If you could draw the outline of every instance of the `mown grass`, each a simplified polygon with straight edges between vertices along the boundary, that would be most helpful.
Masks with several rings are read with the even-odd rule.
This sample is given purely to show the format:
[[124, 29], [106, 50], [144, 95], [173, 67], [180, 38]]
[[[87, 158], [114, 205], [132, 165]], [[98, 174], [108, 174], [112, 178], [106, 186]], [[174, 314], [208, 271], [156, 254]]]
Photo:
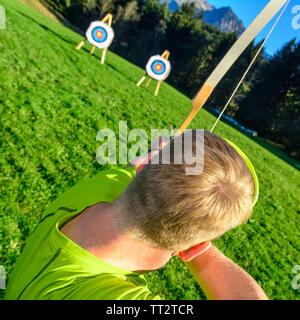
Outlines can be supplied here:
[[[0, 30], [0, 109], [1, 116], [0, 145], [0, 184], [1, 188], [0, 211], [0, 265], [5, 266], [8, 277], [29, 234], [37, 223], [41, 214], [52, 200], [83, 178], [90, 176], [105, 168], [96, 162], [96, 149], [101, 144], [95, 140], [98, 129], [107, 127], [117, 131], [119, 120], [127, 120], [129, 128], [145, 128], [149, 134], [151, 128], [169, 128], [170, 123], [178, 127], [191, 108], [190, 99], [164, 83], [157, 99], [153, 96], [154, 82], [147, 88], [136, 88], [135, 84], [145, 72], [112, 53], [108, 53], [105, 66], [100, 64], [100, 50], [94, 56], [89, 55], [90, 45], [86, 44], [79, 52], [74, 49], [81, 39], [79, 35], [41, 15], [17, 1], [0, 0], [0, 4], [6, 8], [7, 30]], [[233, 141], [245, 151], [255, 166], [260, 179], [261, 189], [259, 201], [249, 222], [245, 225], [229, 232], [215, 242], [216, 246], [253, 276], [265, 290], [270, 299], [300, 299], [300, 291], [292, 289], [292, 267], [300, 263], [300, 233], [299, 229], [300, 207], [300, 175], [299, 171], [246, 136], [224, 123], [220, 123], [215, 132]], [[147, 275], [151, 289], [166, 299], [204, 299], [203, 294], [181, 261], [175, 258], [162, 269]], [[190, 127], [209, 129], [215, 120], [214, 116], [202, 109]]]

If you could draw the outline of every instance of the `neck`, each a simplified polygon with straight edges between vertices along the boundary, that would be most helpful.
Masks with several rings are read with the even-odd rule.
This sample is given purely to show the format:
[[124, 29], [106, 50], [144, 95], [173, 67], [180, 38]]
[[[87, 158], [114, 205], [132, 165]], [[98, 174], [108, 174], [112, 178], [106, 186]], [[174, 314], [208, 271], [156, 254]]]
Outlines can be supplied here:
[[73, 241], [98, 258], [110, 264], [130, 271], [143, 272], [154, 270], [159, 268], [167, 262], [171, 256], [171, 251], [156, 248], [144, 241], [135, 239], [121, 228], [119, 223], [117, 223], [124, 212], [113, 203], [100, 203], [88, 208], [82, 213], [63, 227], [61, 231]]

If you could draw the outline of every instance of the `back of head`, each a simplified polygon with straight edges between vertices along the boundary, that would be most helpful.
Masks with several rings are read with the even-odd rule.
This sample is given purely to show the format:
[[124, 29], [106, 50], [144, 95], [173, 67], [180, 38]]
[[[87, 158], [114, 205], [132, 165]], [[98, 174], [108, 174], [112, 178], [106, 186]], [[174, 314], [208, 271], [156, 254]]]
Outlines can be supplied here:
[[[132, 182], [117, 201], [124, 207], [125, 211], [122, 223], [125, 229], [136, 237], [146, 240], [158, 248], [172, 250], [184, 250], [198, 243], [217, 238], [229, 230], [247, 221], [251, 214], [254, 194], [254, 182], [251, 174], [242, 157], [226, 141], [214, 134], [204, 131], [204, 157], [195, 153], [197, 143], [202, 143], [196, 137], [196, 130], [191, 130], [183, 135], [191, 134], [193, 153], [194, 157], [201, 156], [204, 161], [203, 173], [196, 175], [186, 175], [186, 168], [192, 166], [184, 161], [180, 165], [174, 160], [176, 156], [175, 139], [171, 140], [168, 146], [170, 150], [170, 164], [149, 164], [140, 172], [136, 176]], [[182, 139], [182, 152], [184, 152], [184, 139]]]

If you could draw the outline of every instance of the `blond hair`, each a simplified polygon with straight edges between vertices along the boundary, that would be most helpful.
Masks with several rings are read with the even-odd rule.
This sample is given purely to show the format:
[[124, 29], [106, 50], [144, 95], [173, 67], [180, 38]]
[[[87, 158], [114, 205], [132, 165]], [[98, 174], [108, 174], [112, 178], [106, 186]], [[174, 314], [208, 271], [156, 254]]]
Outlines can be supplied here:
[[[225, 140], [214, 134], [204, 131], [204, 163], [203, 172], [198, 175], [186, 175], [185, 170], [188, 165], [184, 162], [180, 164], [174, 164], [174, 138], [169, 144], [171, 155], [170, 164], [149, 164], [140, 172], [136, 176], [117, 201], [125, 210], [123, 221], [124, 228], [138, 238], [149, 241], [152, 245], [158, 248], [172, 250], [184, 250], [202, 241], [212, 240], [222, 235], [229, 230], [247, 221], [251, 214], [254, 194], [254, 183], [253, 178], [243, 159], [232, 146], [228, 144]], [[195, 130], [191, 130], [192, 134], [193, 151], [197, 142]]]

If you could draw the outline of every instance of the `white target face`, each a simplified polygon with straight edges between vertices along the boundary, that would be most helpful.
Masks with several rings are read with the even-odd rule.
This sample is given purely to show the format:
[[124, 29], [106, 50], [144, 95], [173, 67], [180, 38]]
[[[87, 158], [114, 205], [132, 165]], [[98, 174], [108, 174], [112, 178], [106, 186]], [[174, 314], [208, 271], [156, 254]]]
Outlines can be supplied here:
[[90, 24], [90, 25], [86, 32], [86, 36], [88, 41], [94, 46], [100, 49], [107, 48], [111, 43], [114, 37], [114, 32], [112, 28], [106, 24], [100, 21], [95, 21]]
[[163, 58], [159, 55], [157, 55], [151, 57], [146, 66], [146, 70], [148, 75], [152, 78], [159, 81], [160, 80], [165, 80], [168, 76], [171, 70], [171, 65], [169, 61]]

